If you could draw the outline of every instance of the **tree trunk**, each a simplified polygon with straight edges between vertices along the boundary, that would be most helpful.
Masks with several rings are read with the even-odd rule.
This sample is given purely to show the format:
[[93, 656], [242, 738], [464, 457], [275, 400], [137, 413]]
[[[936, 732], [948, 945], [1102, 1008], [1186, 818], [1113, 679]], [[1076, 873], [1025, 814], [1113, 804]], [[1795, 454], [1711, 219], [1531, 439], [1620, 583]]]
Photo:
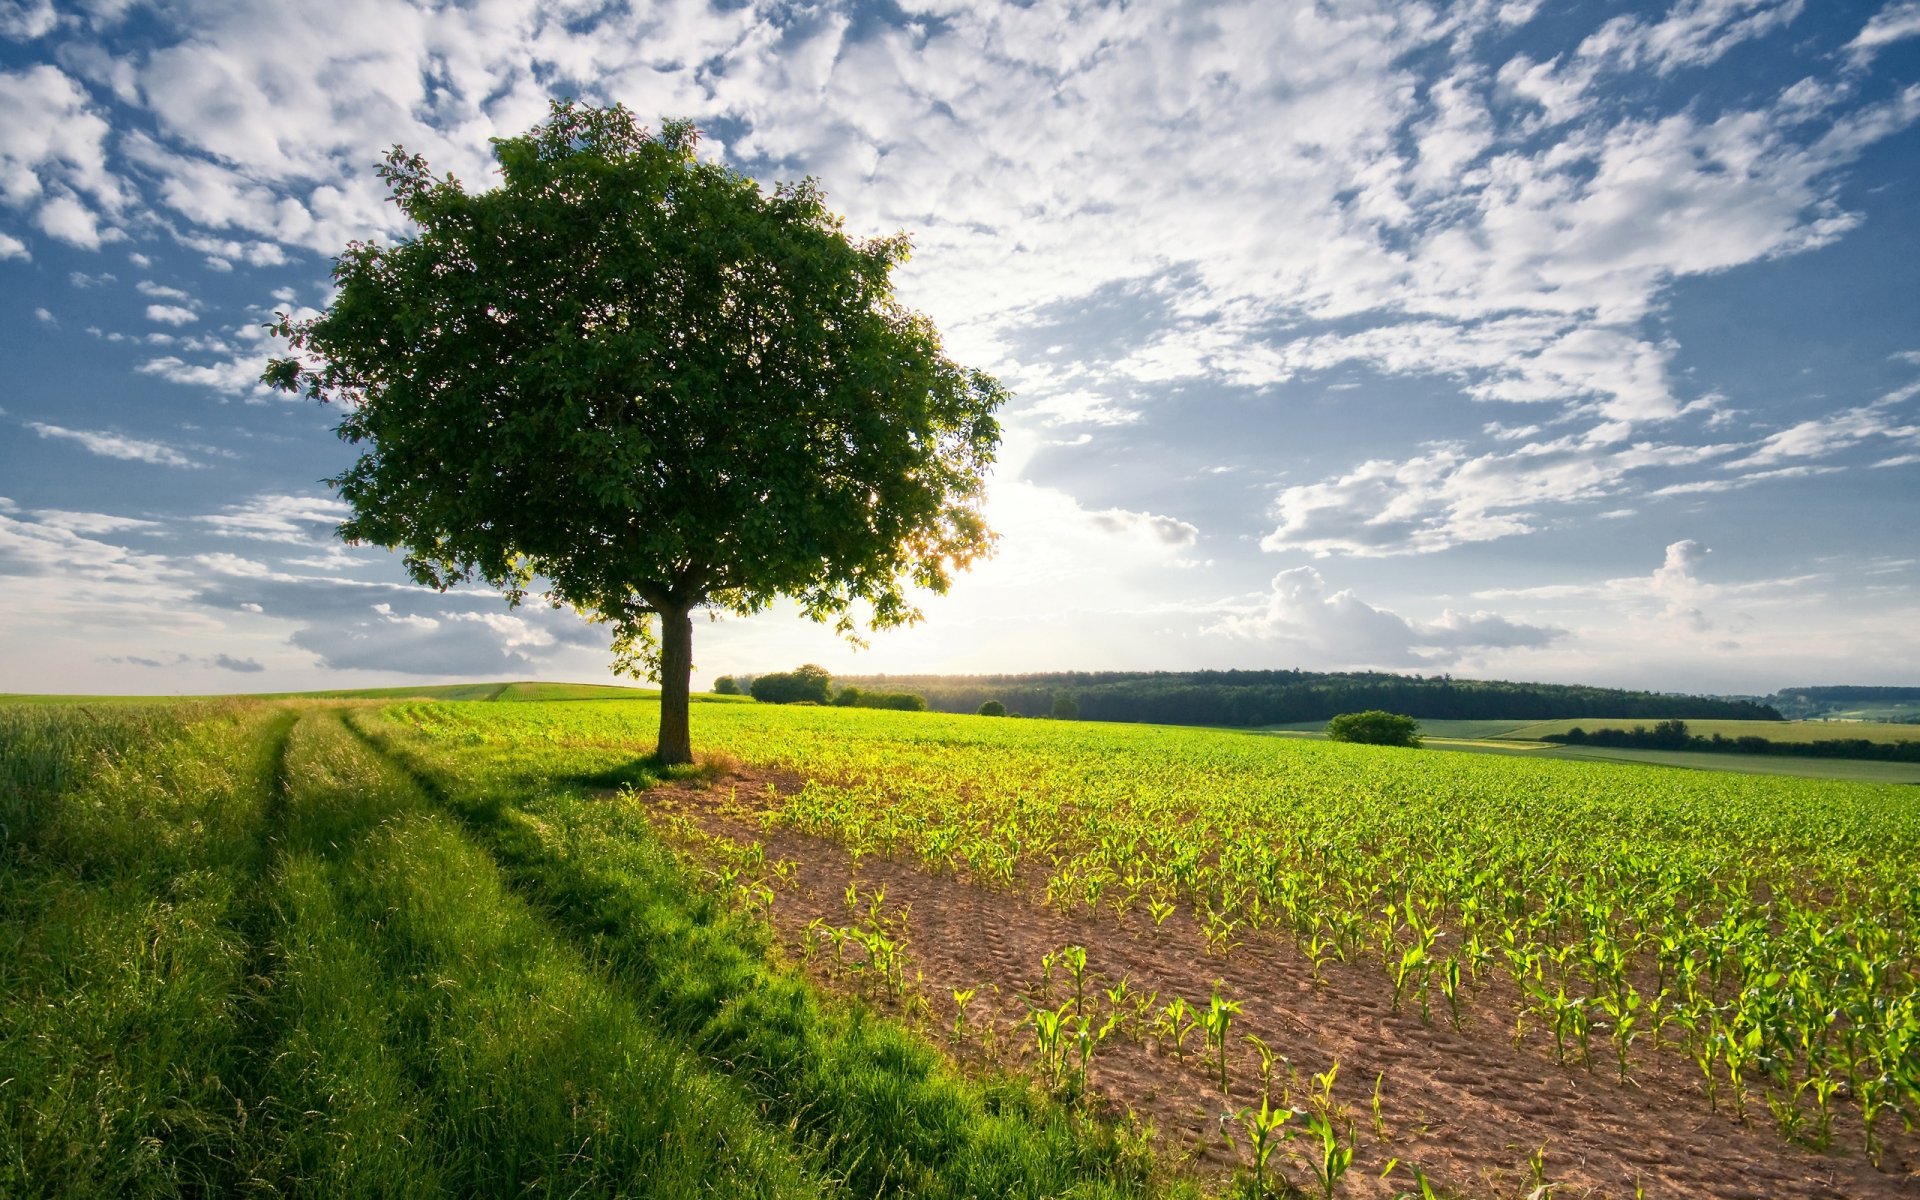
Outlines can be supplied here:
[[690, 610], [660, 612], [661, 627], [660, 718], [657, 760], [662, 765], [690, 764], [693, 760], [690, 742], [689, 713], [692, 625]]

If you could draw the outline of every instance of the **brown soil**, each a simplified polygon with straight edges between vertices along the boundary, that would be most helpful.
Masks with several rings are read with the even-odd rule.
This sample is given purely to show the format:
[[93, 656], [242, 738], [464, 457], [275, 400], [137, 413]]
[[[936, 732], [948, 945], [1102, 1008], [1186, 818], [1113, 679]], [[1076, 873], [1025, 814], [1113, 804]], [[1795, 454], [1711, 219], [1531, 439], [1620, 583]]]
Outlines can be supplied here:
[[[1414, 1187], [1406, 1163], [1419, 1167], [1445, 1195], [1524, 1198], [1534, 1188], [1528, 1157], [1544, 1148], [1545, 1175], [1558, 1197], [1862, 1200], [1920, 1195], [1920, 1145], [1881, 1122], [1889, 1144], [1878, 1170], [1866, 1161], [1853, 1114], [1840, 1117], [1833, 1148], [1823, 1155], [1787, 1142], [1776, 1132], [1761, 1095], [1752, 1096], [1744, 1124], [1728, 1112], [1724, 1083], [1720, 1113], [1711, 1112], [1685, 1056], [1636, 1046], [1630, 1084], [1619, 1083], [1608, 1044], [1596, 1042], [1594, 1070], [1556, 1063], [1550, 1035], [1532, 1029], [1518, 1048], [1512, 1039], [1516, 992], [1503, 978], [1477, 990], [1455, 1031], [1438, 996], [1429, 1022], [1412, 1000], [1393, 1012], [1389, 979], [1378, 963], [1328, 964], [1319, 982], [1291, 941], [1255, 935], [1222, 957], [1208, 955], [1198, 925], [1182, 910], [1157, 927], [1146, 913], [1063, 914], [1038, 902], [1039, 886], [1014, 893], [924, 871], [912, 861], [861, 859], [856, 876], [848, 852], [831, 840], [761, 826], [768, 785], [787, 793], [805, 782], [795, 774], [741, 767], [712, 784], [669, 784], [643, 794], [641, 803], [691, 816], [707, 833], [762, 845], [769, 860], [798, 864], [774, 903], [773, 926], [798, 957], [812, 921], [855, 925], [842, 899], [850, 881], [865, 894], [884, 886], [886, 914], [908, 910], [908, 979], [916, 979], [930, 1038], [939, 1042], [952, 1025], [956, 988], [978, 988], [958, 1057], [1012, 1062], [1032, 1053], [1025, 997], [1037, 995], [1044, 956], [1074, 944], [1088, 949], [1090, 1011], [1103, 1020], [1109, 1008], [1099, 989], [1124, 979], [1135, 993], [1158, 993], [1161, 1005], [1178, 994], [1203, 1010], [1215, 986], [1242, 1005], [1231, 1026], [1228, 1100], [1197, 1028], [1181, 1053], [1151, 1037], [1112, 1037], [1099, 1047], [1088, 1078], [1097, 1104], [1152, 1125], [1163, 1153], [1205, 1174], [1222, 1175], [1251, 1159], [1243, 1131], [1228, 1145], [1221, 1133], [1223, 1112], [1260, 1102], [1258, 1057], [1241, 1036], [1255, 1034], [1294, 1069], [1288, 1101], [1305, 1108], [1317, 1073], [1339, 1064], [1333, 1094], [1359, 1142], [1341, 1196], [1390, 1197]], [[1281, 1148], [1271, 1165], [1315, 1195], [1304, 1137]], [[828, 985], [851, 989], [860, 981], [834, 969], [831, 952], [813, 954], [810, 969]], [[1055, 971], [1048, 1003], [1058, 1006], [1072, 993], [1064, 971]], [[1276, 1105], [1289, 1070], [1276, 1064], [1272, 1088]], [[1378, 1133], [1372, 1103], [1377, 1076], [1384, 1138]], [[1393, 1158], [1402, 1164], [1384, 1183], [1378, 1176]]]

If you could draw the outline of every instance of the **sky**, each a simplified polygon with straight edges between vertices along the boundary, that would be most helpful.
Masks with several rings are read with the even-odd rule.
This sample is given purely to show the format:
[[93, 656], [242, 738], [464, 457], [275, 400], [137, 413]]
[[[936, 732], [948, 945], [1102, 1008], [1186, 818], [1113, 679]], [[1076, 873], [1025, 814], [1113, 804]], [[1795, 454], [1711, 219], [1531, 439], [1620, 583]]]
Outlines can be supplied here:
[[850, 645], [788, 607], [695, 625], [696, 682], [817, 662], [838, 673], [1237, 668], [1367, 669], [1732, 693], [1829, 683], [1920, 684], [1920, 0], [1791, 0], [1136, 3], [505, 3], [0, 0], [0, 691], [208, 693], [487, 679], [607, 679], [606, 631], [563, 609], [411, 584], [393, 553], [336, 539], [344, 509], [324, 481], [353, 460], [329, 407], [263, 389], [273, 314], [313, 315], [329, 304], [331, 258], [351, 240], [408, 236], [372, 168], [397, 143], [478, 188], [496, 179], [488, 139], [524, 133], [562, 96], [698, 123], [702, 154], [772, 184], [812, 175], [855, 234], [912, 234], [898, 293], [936, 322], [954, 359], [995, 374], [1014, 394], [986, 506], [999, 551], [923, 607], [925, 621]]

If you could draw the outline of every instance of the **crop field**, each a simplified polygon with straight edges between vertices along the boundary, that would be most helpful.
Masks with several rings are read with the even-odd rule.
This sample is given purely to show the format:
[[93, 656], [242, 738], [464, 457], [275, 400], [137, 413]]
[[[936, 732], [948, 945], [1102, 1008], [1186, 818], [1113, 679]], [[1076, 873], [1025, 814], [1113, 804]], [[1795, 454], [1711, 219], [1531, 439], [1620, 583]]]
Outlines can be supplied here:
[[695, 708], [700, 767], [660, 778], [647, 762], [657, 710], [651, 700], [398, 701], [0, 707], [6, 805], [0, 963], [0, 1193], [161, 1195], [187, 1191], [629, 1194], [1063, 1195], [1576, 1196], [1906, 1196], [1915, 1191], [1920, 1063], [1920, 796], [1909, 788], [1361, 747], [1200, 730], [728, 703]]

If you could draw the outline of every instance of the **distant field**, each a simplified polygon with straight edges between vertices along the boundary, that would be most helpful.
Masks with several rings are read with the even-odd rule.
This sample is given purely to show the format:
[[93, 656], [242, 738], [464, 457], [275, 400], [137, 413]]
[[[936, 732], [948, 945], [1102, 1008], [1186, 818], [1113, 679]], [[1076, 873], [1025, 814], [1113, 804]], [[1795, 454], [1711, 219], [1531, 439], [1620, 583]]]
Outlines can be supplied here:
[[1435, 739], [1428, 743], [1431, 749], [1606, 763], [1635, 764], [1738, 774], [1896, 784], [1920, 784], [1920, 764], [1833, 758], [1808, 758], [1695, 751], [1672, 751], [1564, 745], [1501, 739], [1470, 742]]
[[[1827, 740], [1861, 739], [1880, 742], [1920, 741], [1920, 726], [1874, 722], [1691, 720], [1686, 722], [1689, 734], [1710, 738], [1717, 734], [1729, 739], [1746, 736], [1755, 736], [1778, 742], [1808, 743]], [[1521, 724], [1502, 736], [1523, 740], [1536, 740], [1550, 735], [1563, 734], [1577, 725], [1590, 733], [1600, 729], [1631, 729], [1636, 725], [1651, 729], [1657, 722], [1645, 719], [1580, 718]]]

